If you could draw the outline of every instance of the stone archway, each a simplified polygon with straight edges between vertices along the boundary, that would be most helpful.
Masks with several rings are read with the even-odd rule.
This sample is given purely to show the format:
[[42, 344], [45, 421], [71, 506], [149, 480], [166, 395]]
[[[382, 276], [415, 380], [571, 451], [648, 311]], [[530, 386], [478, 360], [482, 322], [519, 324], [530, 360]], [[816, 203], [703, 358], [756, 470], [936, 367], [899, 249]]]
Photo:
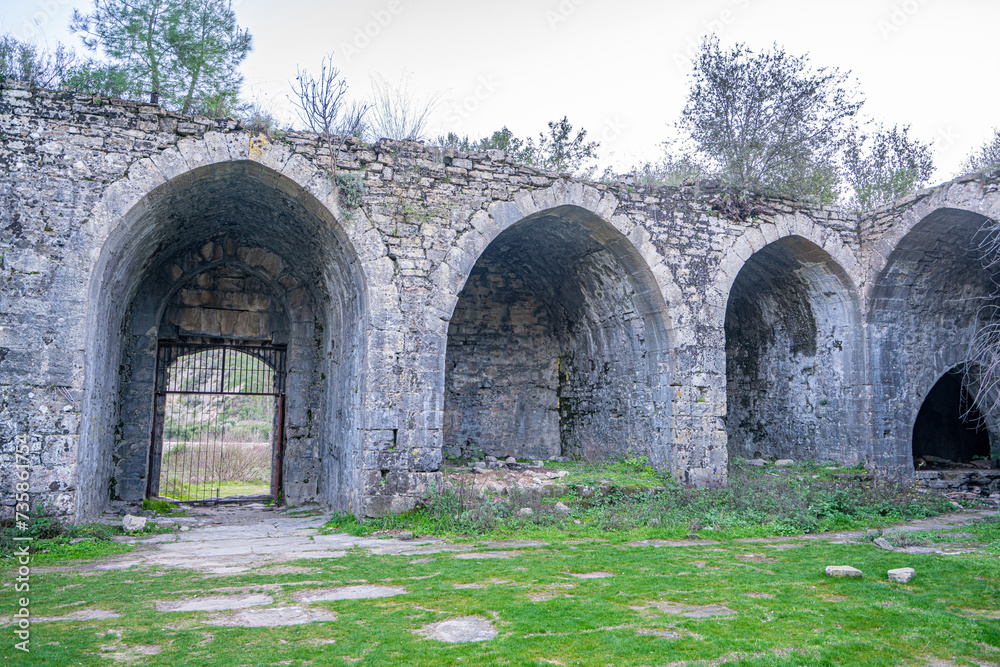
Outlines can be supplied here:
[[633, 245], [614, 226], [580, 205], [561, 205], [531, 213], [500, 230], [478, 256], [459, 293], [449, 323], [445, 369], [444, 446], [450, 453], [467, 456], [481, 452], [489, 455], [537, 458], [566, 455], [597, 459], [627, 454], [643, 455], [659, 467], [669, 467], [672, 405], [669, 388], [672, 347], [665, 302], [651, 271]]
[[726, 430], [730, 455], [746, 458], [760, 457], [857, 462], [864, 454], [856, 448], [862, 416], [860, 398], [855, 390], [863, 363], [859, 298], [847, 273], [828, 252], [800, 235], [790, 235], [774, 240], [756, 251], [745, 260], [730, 288], [725, 319], [727, 398]]
[[[251, 159], [229, 159], [184, 170], [192, 162], [180, 150], [175, 163], [138, 164], [128, 183], [112, 188], [97, 218], [106, 234], [91, 282], [85, 410], [88, 427], [83, 434], [79, 477], [82, 496], [78, 515], [93, 515], [109, 496], [132, 500], [142, 497], [148, 469], [151, 385], [157, 339], [180, 335], [225, 339], [286, 340], [288, 353], [284, 491], [290, 503], [316, 500], [340, 509], [360, 508], [362, 400], [367, 286], [354, 246], [327, 205], [313, 195], [323, 174], [294, 167], [295, 159], [286, 159], [282, 173]], [[208, 307], [216, 295], [198, 293], [198, 281], [215, 272], [221, 282], [229, 281], [227, 305]], [[114, 200], [114, 193], [128, 193], [124, 202]], [[261, 307], [266, 296], [272, 313]], [[207, 299], [196, 308], [186, 307]]]
[[[991, 304], [998, 276], [985, 269], [979, 255], [979, 231], [987, 219], [983, 214], [957, 208], [940, 207], [924, 210], [925, 214], [903, 234], [885, 260], [870, 290], [869, 310], [867, 315], [870, 345], [870, 372], [873, 389], [873, 440], [876, 444], [875, 458], [884, 465], [899, 470], [913, 470], [913, 429], [926, 396], [945, 374], [968, 359], [970, 343], [980, 323], [981, 308]], [[984, 415], [988, 422], [995, 419], [992, 415]]]

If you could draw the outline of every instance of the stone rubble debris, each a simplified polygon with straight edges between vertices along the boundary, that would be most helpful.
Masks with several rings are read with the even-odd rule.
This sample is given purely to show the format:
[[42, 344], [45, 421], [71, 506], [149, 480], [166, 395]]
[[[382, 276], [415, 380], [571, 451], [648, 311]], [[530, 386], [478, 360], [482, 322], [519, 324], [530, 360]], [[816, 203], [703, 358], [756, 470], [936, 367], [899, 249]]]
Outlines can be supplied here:
[[135, 516], [127, 513], [122, 519], [122, 528], [127, 532], [131, 532], [140, 531], [144, 529], [147, 523], [147, 518]]
[[892, 544], [887, 541], [884, 537], [878, 537], [874, 539], [874, 544], [879, 548], [888, 551], [892, 551], [895, 549]]

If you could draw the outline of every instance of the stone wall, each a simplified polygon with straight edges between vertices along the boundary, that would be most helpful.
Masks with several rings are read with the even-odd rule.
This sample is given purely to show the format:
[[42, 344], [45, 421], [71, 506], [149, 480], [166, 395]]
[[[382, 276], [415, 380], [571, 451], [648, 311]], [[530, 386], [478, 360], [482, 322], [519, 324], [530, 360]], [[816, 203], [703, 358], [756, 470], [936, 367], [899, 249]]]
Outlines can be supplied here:
[[[990, 280], [968, 248], [973, 226], [1000, 213], [999, 174], [958, 180], [862, 220], [830, 208], [811, 210], [783, 200], [743, 199], [714, 183], [652, 188], [636, 183], [587, 183], [521, 166], [499, 151], [466, 154], [410, 142], [347, 143], [335, 157], [308, 132], [252, 137], [235, 121], [183, 117], [149, 105], [5, 85], [0, 100], [0, 271], [0, 436], [2, 512], [11, 513], [14, 441], [20, 436], [30, 440], [33, 499], [61, 514], [92, 516], [112, 497], [139, 498], [145, 485], [152, 353], [158, 340], [187, 336], [288, 340], [288, 455], [281, 473], [289, 502], [314, 500], [362, 515], [410, 509], [436, 480], [444, 451], [599, 457], [640, 454], [689, 485], [724, 485], [729, 453], [870, 462], [893, 471], [913, 470], [908, 435], [923, 397], [941, 374], [962, 361], [958, 352], [976, 314], [947, 300], [983, 294]], [[212, 296], [200, 291], [219, 282], [230, 286]]]

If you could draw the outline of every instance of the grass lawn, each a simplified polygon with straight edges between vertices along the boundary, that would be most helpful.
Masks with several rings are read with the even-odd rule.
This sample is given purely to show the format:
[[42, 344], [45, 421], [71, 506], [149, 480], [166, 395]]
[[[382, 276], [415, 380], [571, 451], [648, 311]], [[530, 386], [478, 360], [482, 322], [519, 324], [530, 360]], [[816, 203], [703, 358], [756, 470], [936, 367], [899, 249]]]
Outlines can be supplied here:
[[[870, 545], [835, 545], [811, 540], [770, 543], [725, 541], [694, 546], [633, 546], [617, 541], [569, 540], [511, 551], [511, 558], [458, 559], [455, 554], [439, 553], [429, 563], [405, 556], [370, 556], [360, 550], [342, 558], [296, 562], [306, 570], [292, 574], [246, 574], [219, 577], [179, 570], [39, 573], [32, 581], [32, 614], [57, 617], [84, 607], [115, 611], [123, 616], [109, 620], [39, 623], [32, 627], [32, 653], [16, 655], [7, 640], [1, 652], [7, 665], [94, 665], [127, 663], [177, 665], [461, 665], [659, 665], [698, 662], [743, 665], [921, 665], [938, 659], [964, 665], [1000, 663], [1000, 559], [995, 555], [914, 555], [882, 551]], [[308, 588], [353, 584], [362, 581], [404, 587], [408, 593], [386, 598], [312, 603], [336, 613], [336, 621], [275, 628], [223, 628], [202, 624], [208, 612], [156, 612], [154, 600], [171, 600], [212, 593], [261, 592], [271, 595], [276, 606], [294, 604], [290, 595]], [[499, 635], [485, 643], [448, 644], [421, 637], [413, 632], [429, 623], [472, 614], [491, 620]], [[827, 564], [850, 564], [866, 573], [862, 580], [828, 579], [822, 571]], [[715, 604], [734, 612], [722, 617], [690, 618], [674, 612]], [[887, 583], [886, 569], [913, 566], [918, 574], [908, 585]], [[571, 574], [605, 572], [615, 575], [584, 580]]]
[[[12, 625], [0, 629], [8, 637], [0, 646], [0, 665], [451, 665], [615, 665], [1000, 665], [1000, 522], [994, 517], [977, 525], [890, 538], [896, 545], [978, 546], [974, 551], [952, 555], [883, 551], [864, 538], [844, 545], [802, 534], [770, 538], [744, 536], [765, 533], [763, 521], [753, 529], [727, 518], [715, 501], [688, 507], [687, 519], [660, 508], [656, 523], [620, 498], [620, 520], [607, 527], [611, 503], [577, 504], [567, 517], [538, 513], [512, 533], [510, 508], [489, 514], [489, 539], [535, 537], [535, 544], [488, 544], [483, 535], [463, 537], [431, 509], [397, 520], [398, 525], [438, 527], [470, 551], [387, 556], [358, 547], [337, 558], [309, 558], [236, 574], [218, 575], [178, 568], [136, 566], [128, 570], [64, 569], [101, 556], [101, 544], [120, 551], [129, 545], [85, 542], [92, 551], [73, 554], [64, 543], [42, 555], [31, 578], [32, 617], [65, 616], [80, 610], [116, 612], [117, 618], [36, 622], [31, 627], [31, 653], [15, 652]], [[211, 624], [224, 611], [157, 612], [154, 603], [185, 600], [195, 596], [226, 596], [264, 593], [272, 599], [254, 610], [294, 607], [325, 613], [329, 621], [277, 627], [225, 627]], [[472, 643], [446, 643], [419, 634], [428, 624], [468, 616], [480, 617], [497, 631], [495, 639]], [[365, 584], [405, 588], [391, 597], [302, 602], [294, 596], [310, 590]], [[712, 516], [721, 522], [698, 539], [675, 541], [682, 527], [695, 520], [707, 528]], [[863, 579], [827, 578], [826, 565], [851, 565], [863, 571]], [[917, 574], [907, 585], [887, 582], [887, 569], [914, 567]], [[3, 580], [5, 616], [16, 611], [12, 575]], [[856, 525], [882, 515], [850, 514]], [[329, 529], [350, 524], [344, 517], [334, 519]], [[371, 534], [378, 521], [354, 529]]]

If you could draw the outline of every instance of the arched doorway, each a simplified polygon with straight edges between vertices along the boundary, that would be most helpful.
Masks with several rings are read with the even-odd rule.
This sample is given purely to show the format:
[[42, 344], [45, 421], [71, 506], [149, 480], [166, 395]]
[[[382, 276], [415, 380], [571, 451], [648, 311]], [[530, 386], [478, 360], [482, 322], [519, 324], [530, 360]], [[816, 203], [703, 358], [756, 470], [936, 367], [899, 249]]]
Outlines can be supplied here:
[[914, 464], [918, 467], [935, 467], [941, 463], [937, 459], [966, 465], [977, 458], [990, 458], [990, 437], [983, 416], [973, 403], [973, 399], [963, 385], [963, 369], [957, 366], [944, 374], [935, 384], [925, 398], [914, 422], [912, 440]]
[[741, 268], [730, 290], [725, 318], [727, 393], [726, 427], [730, 455], [746, 458], [760, 457], [853, 462], [863, 455], [855, 446], [860, 409], [852, 389], [861, 364], [858, 337], [860, 318], [856, 293], [843, 269], [820, 247], [799, 235], [780, 238], [753, 254]]
[[103, 246], [91, 286], [88, 381], [85, 415], [89, 426], [81, 452], [82, 514], [93, 513], [108, 498], [139, 500], [150, 490], [157, 461], [151, 461], [157, 348], [163, 342], [218, 346], [281, 347], [287, 350], [280, 486], [290, 504], [316, 500], [342, 510], [360, 507], [360, 434], [365, 285], [357, 257], [331, 212], [297, 183], [254, 161], [240, 160], [196, 168], [151, 189], [115, 226]]
[[665, 304], [648, 267], [630, 242], [608, 222], [577, 206], [561, 206], [531, 215], [502, 231], [481, 254], [462, 288], [449, 325], [446, 356], [444, 439], [446, 453], [464, 457], [486, 454], [499, 457], [538, 458], [569, 456], [597, 459], [628, 453], [646, 456], [655, 464], [666, 465], [671, 409], [668, 387], [670, 345]]

